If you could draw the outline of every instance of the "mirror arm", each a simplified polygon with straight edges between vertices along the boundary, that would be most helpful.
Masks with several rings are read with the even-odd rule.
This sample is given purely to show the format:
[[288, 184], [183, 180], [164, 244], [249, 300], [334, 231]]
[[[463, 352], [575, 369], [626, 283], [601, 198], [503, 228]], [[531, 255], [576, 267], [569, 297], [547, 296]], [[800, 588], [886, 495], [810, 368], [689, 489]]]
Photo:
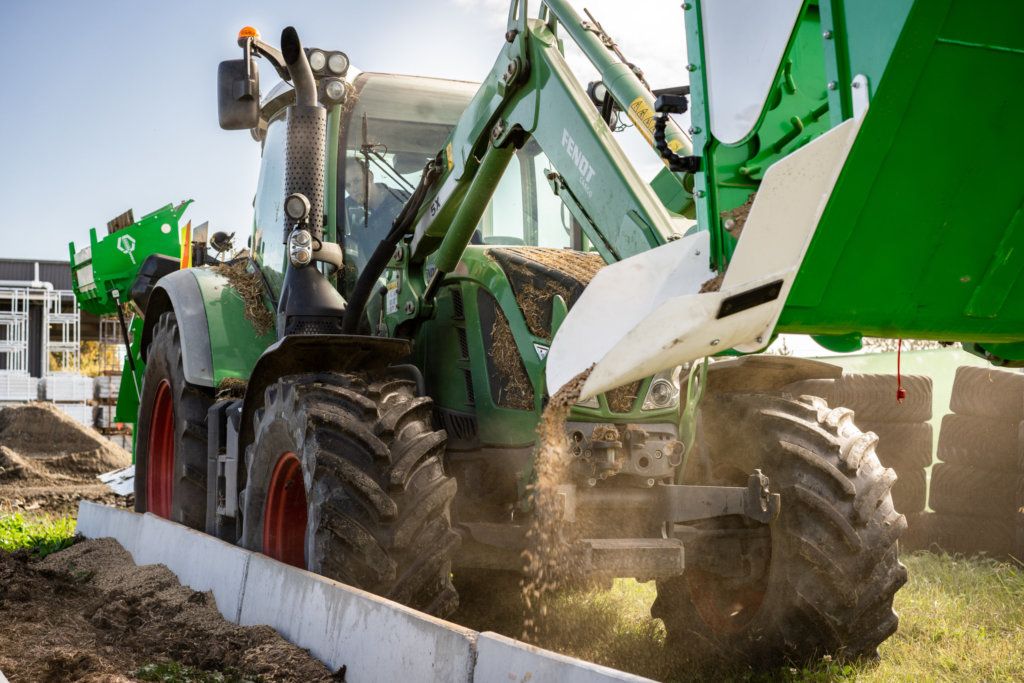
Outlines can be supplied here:
[[285, 81], [290, 81], [290, 75], [281, 52], [277, 49], [257, 38], [248, 37], [244, 39], [243, 47], [247, 61], [252, 51], [255, 51], [258, 55], [264, 57], [275, 69], [279, 77]]

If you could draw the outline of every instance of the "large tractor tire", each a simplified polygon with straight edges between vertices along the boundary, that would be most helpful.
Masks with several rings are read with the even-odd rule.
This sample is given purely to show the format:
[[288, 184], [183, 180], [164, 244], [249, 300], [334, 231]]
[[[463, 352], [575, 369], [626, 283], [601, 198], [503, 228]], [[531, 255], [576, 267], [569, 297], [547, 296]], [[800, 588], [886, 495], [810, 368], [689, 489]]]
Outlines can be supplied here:
[[924, 511], [927, 499], [927, 477], [924, 469], [897, 471], [898, 478], [891, 491], [894, 506], [896, 510], [905, 515]]
[[928, 423], [900, 422], [875, 422], [862, 420], [856, 413], [853, 421], [862, 432], [873, 432], [880, 438], [875, 450], [882, 465], [894, 469], [901, 478], [905, 472], [912, 472], [931, 466], [933, 461], [933, 432], [932, 425]]
[[978, 467], [945, 463], [938, 463], [932, 468], [930, 506], [934, 511], [954, 515], [973, 515], [1002, 520], [1014, 520], [1016, 512], [1016, 480], [1012, 474]]
[[1021, 442], [1019, 432], [1021, 423], [1004, 420], [979, 417], [971, 415], [949, 414], [942, 418], [937, 454], [939, 460], [949, 464], [964, 466], [971, 466], [1010, 473], [1017, 473]]
[[[921, 375], [904, 375], [900, 378], [892, 374], [877, 374], [846, 373], [835, 379], [811, 379], [792, 383], [784, 389], [795, 396], [811, 395], [820, 397], [833, 406], [842, 406], [855, 411], [859, 422], [923, 422], [932, 418], [932, 382], [930, 377]], [[896, 391], [899, 383], [907, 393], [902, 403], [896, 401]]]
[[849, 409], [831, 409], [819, 398], [792, 399], [781, 394], [744, 392], [707, 396], [701, 414], [709, 466], [705, 484], [742, 486], [756, 467], [770, 478], [770, 489], [781, 495], [781, 512], [768, 526], [738, 516], [711, 521], [699, 527], [699, 541], [686, 543], [687, 568], [682, 576], [658, 582], [658, 595], [650, 612], [666, 624], [668, 647], [696, 659], [707, 658], [770, 665], [828, 654], [848, 658], [877, 656], [877, 646], [895, 631], [899, 620], [892, 608], [894, 594], [907, 580], [906, 568], [897, 559], [897, 540], [907, 526], [905, 518], [893, 508], [890, 491], [896, 475], [881, 466], [874, 451], [875, 435], [863, 434], [853, 425]]
[[950, 408], [954, 413], [1003, 420], [1016, 423], [1024, 419], [1024, 376], [1018, 372], [990, 367], [961, 366], [957, 369], [951, 392]]
[[213, 390], [188, 383], [184, 377], [181, 343], [175, 313], [163, 313], [154, 328], [141, 387], [134, 485], [136, 511], [152, 513], [198, 530], [205, 530], [207, 486], [207, 412], [213, 401]]
[[446, 616], [459, 605], [451, 579], [451, 559], [460, 539], [451, 528], [449, 507], [456, 491], [456, 481], [445, 473], [442, 462], [447, 436], [431, 427], [432, 401], [415, 395], [415, 383], [402, 379], [331, 373], [286, 376], [266, 389], [264, 408], [255, 417], [255, 441], [247, 448], [242, 541], [245, 547], [437, 616]]
[[966, 515], [937, 512], [929, 516], [930, 544], [949, 554], [961, 554], [967, 556], [982, 555], [1004, 558], [1015, 553], [1016, 537], [1015, 520], [1011, 517], [996, 518], [982, 515]]

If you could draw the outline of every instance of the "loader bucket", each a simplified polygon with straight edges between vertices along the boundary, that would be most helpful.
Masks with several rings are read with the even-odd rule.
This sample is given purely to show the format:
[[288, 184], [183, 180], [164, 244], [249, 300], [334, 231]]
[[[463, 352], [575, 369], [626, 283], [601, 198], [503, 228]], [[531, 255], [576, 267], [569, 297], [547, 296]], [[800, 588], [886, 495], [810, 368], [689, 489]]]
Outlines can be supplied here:
[[[793, 32], [814, 30], [811, 48], [785, 53], [777, 80], [783, 88], [794, 59], [817, 59], [820, 76], [834, 78], [821, 90], [818, 125], [832, 121], [818, 137], [808, 122], [807, 141], [782, 138], [796, 149], [767, 166], [739, 241], [726, 236], [721, 211], [733, 206], [720, 199], [736, 189], [707, 171], [695, 175], [695, 188], [707, 190], [697, 206], [699, 229], [707, 232], [711, 257], [727, 263], [719, 292], [710, 281], [700, 288], [666, 264], [659, 252], [674, 250], [681, 264], [702, 248], [695, 234], [604, 269], [573, 308], [554, 340], [547, 365], [550, 392], [592, 363], [597, 363], [583, 390], [584, 397], [681, 362], [731, 349], [747, 352], [761, 350], [778, 331], [838, 336], [849, 334], [977, 342], [1020, 360], [1024, 355], [1024, 187], [1016, 174], [1016, 150], [1024, 149], [1024, 128], [1019, 123], [1024, 91], [1014, 86], [1024, 73], [1024, 38], [1013, 27], [1024, 25], [1024, 7], [1009, 2], [982, 6], [962, 0], [907, 2], [848, 3], [840, 9], [805, 3]], [[720, 178], [736, 168], [737, 151], [763, 132], [756, 129], [737, 144], [725, 144], [708, 133], [695, 136], [695, 149], [704, 153], [703, 164]], [[691, 27], [692, 12], [687, 14], [688, 41], [704, 38]], [[697, 105], [702, 83], [690, 79]], [[657, 283], [635, 273], [658, 271]], [[702, 124], [700, 106], [695, 106], [694, 124]]]

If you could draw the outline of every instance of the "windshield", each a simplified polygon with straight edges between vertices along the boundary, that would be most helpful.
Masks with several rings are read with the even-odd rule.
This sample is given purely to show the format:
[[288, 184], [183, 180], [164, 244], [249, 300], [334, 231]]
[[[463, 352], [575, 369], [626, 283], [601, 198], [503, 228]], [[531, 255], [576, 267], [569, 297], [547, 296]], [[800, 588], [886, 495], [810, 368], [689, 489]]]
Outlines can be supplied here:
[[343, 123], [338, 175], [339, 229], [347, 262], [360, 270], [390, 227], [417, 184], [424, 166], [443, 147], [455, 124], [476, 92], [477, 86], [470, 83], [417, 77], [364, 73], [355, 79], [357, 100]]

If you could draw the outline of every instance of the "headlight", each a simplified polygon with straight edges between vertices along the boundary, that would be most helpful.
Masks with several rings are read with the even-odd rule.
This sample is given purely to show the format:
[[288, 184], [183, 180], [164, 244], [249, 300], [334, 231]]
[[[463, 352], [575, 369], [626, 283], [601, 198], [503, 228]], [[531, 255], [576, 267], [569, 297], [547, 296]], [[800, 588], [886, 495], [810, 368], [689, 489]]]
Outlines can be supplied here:
[[349, 66], [349, 61], [347, 57], [344, 53], [338, 52], [330, 55], [327, 60], [327, 68], [333, 75], [341, 76], [346, 73]]
[[322, 72], [328, 62], [327, 56], [323, 51], [317, 50], [312, 50], [309, 54], [309, 62], [311, 69], [315, 72]]
[[680, 391], [679, 379], [680, 375], [680, 369], [678, 366], [659, 373], [654, 376], [650, 384], [642, 406], [642, 410], [658, 410], [668, 408], [678, 404]]
[[328, 104], [337, 104], [342, 102], [346, 99], [347, 91], [346, 86], [344, 81], [340, 79], [329, 79], [325, 81], [324, 90], [324, 98]]
[[300, 267], [308, 265], [312, 258], [312, 241], [309, 231], [296, 229], [290, 234], [288, 242], [289, 250], [289, 257], [290, 261], [293, 266]]
[[296, 222], [300, 222], [304, 220], [308, 217], [311, 207], [309, 200], [302, 193], [293, 193], [286, 197], [284, 205], [284, 209], [287, 216]]

